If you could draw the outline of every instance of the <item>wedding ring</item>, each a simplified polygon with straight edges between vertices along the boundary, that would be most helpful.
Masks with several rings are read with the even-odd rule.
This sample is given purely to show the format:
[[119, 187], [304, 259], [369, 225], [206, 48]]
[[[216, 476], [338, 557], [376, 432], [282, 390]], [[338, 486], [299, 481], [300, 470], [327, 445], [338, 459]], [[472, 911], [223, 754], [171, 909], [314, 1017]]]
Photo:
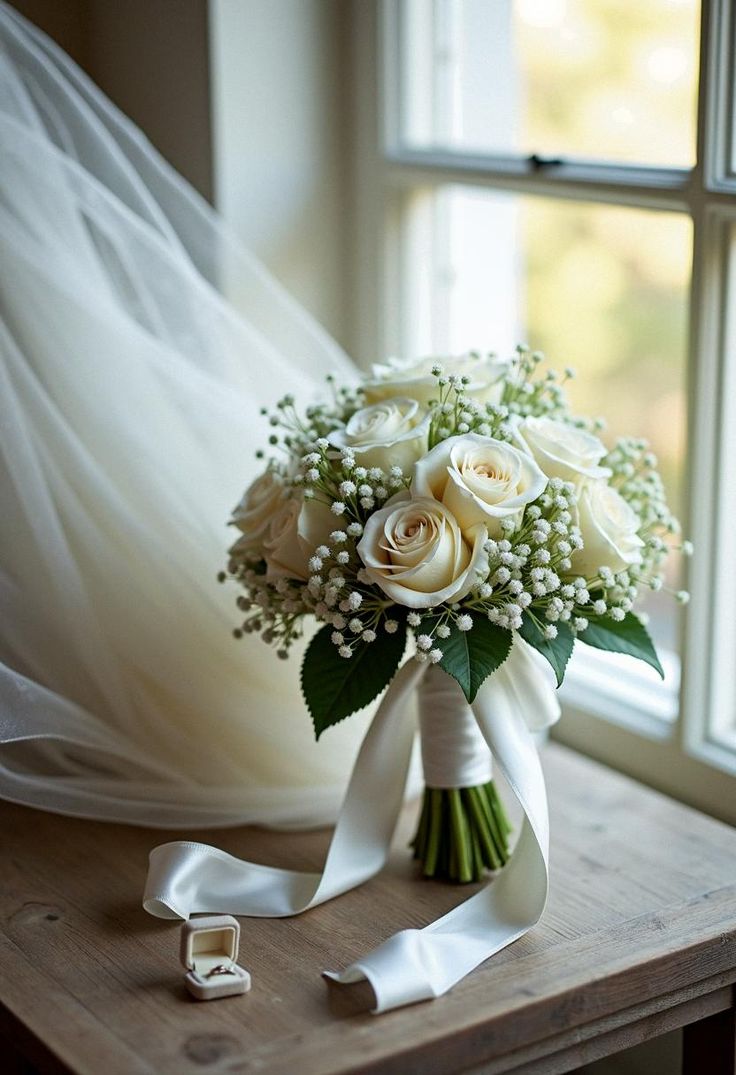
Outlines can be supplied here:
[[205, 977], [208, 978], [220, 975], [235, 975], [236, 973], [232, 967], [221, 963], [210, 970]]

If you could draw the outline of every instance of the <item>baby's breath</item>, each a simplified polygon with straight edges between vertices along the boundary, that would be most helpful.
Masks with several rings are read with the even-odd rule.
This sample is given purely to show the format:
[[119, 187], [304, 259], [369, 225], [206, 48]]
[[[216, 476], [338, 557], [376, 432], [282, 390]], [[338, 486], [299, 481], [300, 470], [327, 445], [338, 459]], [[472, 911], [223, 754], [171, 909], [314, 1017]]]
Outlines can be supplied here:
[[[481, 619], [512, 633], [531, 623], [549, 643], [565, 632], [581, 635], [599, 620], [620, 625], [630, 613], [640, 591], [664, 589], [663, 566], [672, 547], [691, 556], [692, 543], [678, 540], [679, 526], [668, 507], [655, 456], [641, 438], [619, 438], [600, 464], [610, 469], [610, 483], [638, 517], [641, 559], [624, 572], [602, 563], [591, 575], [575, 571], [576, 553], [584, 547], [578, 520], [578, 487], [555, 476], [518, 517], [503, 519], [499, 531], [485, 541], [482, 558], [470, 588], [461, 601], [414, 611], [394, 602], [375, 581], [357, 550], [369, 518], [395, 496], [411, 489], [412, 474], [390, 460], [385, 467], [367, 464], [358, 447], [335, 448], [330, 439], [366, 403], [360, 388], [339, 386], [328, 377], [330, 400], [298, 411], [292, 395], [284, 396], [271, 411], [263, 409], [269, 447], [267, 470], [283, 488], [283, 498], [293, 497], [326, 514], [333, 522], [305, 558], [305, 577], [287, 577], [269, 567], [266, 550], [246, 534], [231, 547], [227, 570], [219, 573], [218, 580], [232, 579], [242, 588], [236, 602], [240, 618], [232, 633], [238, 638], [258, 633], [283, 659], [302, 632], [305, 620], [312, 616], [326, 626], [339, 656], [349, 661], [363, 646], [377, 645], [383, 634], [394, 634], [406, 625], [415, 633], [417, 660], [439, 663], [454, 632], [471, 633]], [[527, 417], [548, 418], [590, 431], [602, 430], [604, 422], [571, 414], [564, 388], [574, 371], [544, 371], [542, 354], [521, 344], [496, 381], [478, 394], [474, 370], [495, 355], [469, 355], [460, 376], [438, 361], [430, 367], [437, 386], [429, 405], [427, 451], [448, 437], [470, 434], [506, 442], [515, 441], [515, 425]], [[682, 605], [689, 599], [685, 590], [673, 594]]]

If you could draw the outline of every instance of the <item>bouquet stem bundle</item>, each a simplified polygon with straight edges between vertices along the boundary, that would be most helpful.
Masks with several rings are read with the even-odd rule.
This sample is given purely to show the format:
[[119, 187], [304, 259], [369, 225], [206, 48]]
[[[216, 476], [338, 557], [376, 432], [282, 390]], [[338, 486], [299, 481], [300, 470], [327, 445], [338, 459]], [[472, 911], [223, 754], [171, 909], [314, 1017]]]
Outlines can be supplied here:
[[509, 859], [508, 837], [512, 828], [492, 781], [482, 785], [464, 788], [425, 788], [421, 814], [416, 834], [411, 843], [415, 859], [420, 860], [423, 876], [463, 883], [481, 881], [485, 871], [500, 869]]

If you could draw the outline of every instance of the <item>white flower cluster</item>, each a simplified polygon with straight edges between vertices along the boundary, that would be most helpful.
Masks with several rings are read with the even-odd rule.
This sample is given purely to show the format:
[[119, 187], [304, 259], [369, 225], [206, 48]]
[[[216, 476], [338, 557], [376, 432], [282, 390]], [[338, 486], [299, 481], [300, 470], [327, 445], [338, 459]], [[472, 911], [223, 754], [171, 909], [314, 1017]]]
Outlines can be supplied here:
[[443, 659], [443, 643], [455, 632], [471, 631], [480, 616], [502, 630], [517, 631], [533, 625], [541, 639], [552, 642], [562, 630], [582, 635], [593, 620], [621, 621], [630, 613], [641, 586], [662, 587], [661, 567], [678, 527], [667, 507], [655, 460], [643, 441], [623, 439], [609, 453], [595, 434], [600, 424], [570, 415], [561, 381], [555, 374], [537, 375], [542, 356], [521, 346], [511, 360], [473, 354], [447, 363], [381, 366], [358, 390], [333, 387], [333, 403], [311, 407], [302, 418], [288, 396], [269, 417], [274, 455], [235, 509], [232, 522], [240, 531], [221, 579], [234, 578], [245, 590], [237, 605], [247, 615], [234, 634], [258, 632], [285, 657], [308, 614], [325, 624], [340, 657], [350, 659], [359, 648], [407, 626], [414, 630], [417, 660], [437, 663]]
[[[661, 570], [672, 546], [667, 541], [667, 535], [678, 535], [680, 531], [679, 523], [668, 507], [663, 482], [656, 469], [658, 461], [645, 440], [633, 438], [619, 438], [613, 450], [605, 457], [605, 463], [612, 471], [610, 483], [627, 502], [640, 521], [638, 533], [644, 542], [640, 563], [631, 567], [628, 573], [630, 588], [636, 590], [636, 584], [642, 582], [655, 590], [663, 589], [664, 577]], [[692, 545], [687, 541], [678, 546], [685, 556], [692, 555]], [[686, 604], [690, 597], [684, 590], [674, 594], [680, 603]], [[620, 585], [627, 585], [622, 579]]]

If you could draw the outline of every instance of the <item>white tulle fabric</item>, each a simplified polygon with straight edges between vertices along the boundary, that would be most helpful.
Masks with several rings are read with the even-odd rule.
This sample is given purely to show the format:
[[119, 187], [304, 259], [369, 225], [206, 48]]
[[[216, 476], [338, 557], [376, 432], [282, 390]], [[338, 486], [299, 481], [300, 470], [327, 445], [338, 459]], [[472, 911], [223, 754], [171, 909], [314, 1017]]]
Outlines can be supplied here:
[[[545, 671], [524, 643], [517, 640], [506, 662], [481, 688], [471, 709], [480, 732], [523, 812], [523, 826], [510, 862], [493, 882], [426, 928], [402, 930], [340, 973], [324, 972], [341, 985], [367, 979], [375, 995], [375, 1013], [442, 995], [483, 961], [533, 928], [544, 910], [548, 888], [548, 821], [545, 785], [532, 731], [548, 726], [559, 717], [559, 705]], [[154, 916], [171, 919], [205, 911], [262, 917], [294, 915], [314, 907], [362, 883], [384, 866], [403, 797], [414, 731], [409, 700], [428, 667], [409, 660], [394, 678], [361, 747], [322, 873], [302, 873], [245, 862], [212, 847], [190, 842], [175, 842], [159, 846], [151, 854], [143, 906]], [[452, 717], [447, 693], [443, 707], [446, 715]], [[435, 687], [441, 695], [447, 685], [435, 679]]]
[[[298, 657], [287, 667], [262, 646], [232, 640], [235, 595], [214, 582], [229, 538], [224, 523], [256, 467], [253, 452], [264, 433], [258, 409], [288, 390], [309, 401], [327, 370], [351, 379], [355, 371], [338, 348], [235, 242], [218, 218], [160, 158], [144, 138], [50, 41], [2, 2], [0, 9], [0, 499], [0, 797], [64, 813], [152, 825], [197, 827], [248, 822], [310, 826], [334, 818], [360, 736], [362, 721], [347, 722], [317, 746], [297, 690]], [[223, 298], [221, 280], [237, 281], [238, 310]]]

